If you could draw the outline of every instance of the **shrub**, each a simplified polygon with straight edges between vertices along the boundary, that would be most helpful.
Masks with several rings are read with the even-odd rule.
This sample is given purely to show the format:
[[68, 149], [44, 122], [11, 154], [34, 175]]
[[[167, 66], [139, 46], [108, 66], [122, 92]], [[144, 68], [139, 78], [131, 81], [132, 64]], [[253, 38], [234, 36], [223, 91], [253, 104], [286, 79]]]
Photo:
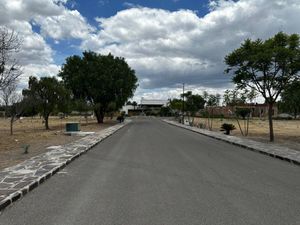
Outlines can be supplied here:
[[228, 135], [231, 133], [229, 132], [233, 130], [236, 129], [234, 125], [232, 124], [223, 123], [221, 126], [221, 130], [219, 131], [225, 131], [225, 134]]

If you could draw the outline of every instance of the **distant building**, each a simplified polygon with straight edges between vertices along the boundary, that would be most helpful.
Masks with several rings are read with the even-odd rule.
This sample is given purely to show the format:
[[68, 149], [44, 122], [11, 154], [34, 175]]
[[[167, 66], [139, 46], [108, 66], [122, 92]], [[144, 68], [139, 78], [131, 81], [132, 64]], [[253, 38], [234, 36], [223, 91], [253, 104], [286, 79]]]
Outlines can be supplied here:
[[167, 106], [169, 101], [168, 100], [164, 100], [150, 99], [141, 98], [141, 101], [139, 105], [138, 106], [139, 109], [143, 111], [141, 112], [148, 113], [156, 113], [160, 112], [160, 109]]
[[[235, 112], [237, 108], [244, 108], [251, 109], [251, 117], [260, 117], [260, 118], [269, 116], [268, 115], [268, 104], [259, 104], [255, 103], [257, 104], [248, 104], [232, 106], [213, 106], [205, 108], [210, 112], [211, 115], [218, 116], [222, 115], [225, 117], [231, 117], [235, 115]], [[275, 104], [273, 107], [273, 111], [272, 113], [273, 117], [277, 117], [278, 113], [278, 108]]]
[[135, 108], [137, 108], [132, 105], [126, 105], [122, 107], [121, 111], [125, 112], [126, 115], [130, 114], [129, 113], [129, 111], [131, 111], [135, 109]]

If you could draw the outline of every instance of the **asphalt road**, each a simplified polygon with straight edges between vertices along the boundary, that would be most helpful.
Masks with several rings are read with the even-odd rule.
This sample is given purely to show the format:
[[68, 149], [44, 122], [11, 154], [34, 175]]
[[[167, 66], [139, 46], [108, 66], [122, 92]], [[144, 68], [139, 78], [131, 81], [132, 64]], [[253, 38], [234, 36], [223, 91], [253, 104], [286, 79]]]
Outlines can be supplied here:
[[212, 225], [216, 224], [237, 225], [249, 224], [258, 225], [300, 225], [300, 167], [286, 162], [253, 152], [182, 129], [167, 124], [155, 119], [138, 119], [99, 144], [91, 151], [77, 159], [56, 175], [5, 210], [0, 217], [0, 225], [103, 225], [184, 225], [203, 224]]

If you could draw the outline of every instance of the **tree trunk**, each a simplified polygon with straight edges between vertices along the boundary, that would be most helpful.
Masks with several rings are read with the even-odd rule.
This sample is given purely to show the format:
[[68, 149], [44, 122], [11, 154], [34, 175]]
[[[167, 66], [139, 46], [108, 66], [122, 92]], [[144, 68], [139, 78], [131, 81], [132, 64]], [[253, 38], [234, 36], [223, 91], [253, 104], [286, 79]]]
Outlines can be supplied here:
[[103, 112], [100, 110], [95, 110], [95, 114], [97, 119], [97, 121], [99, 124], [103, 123], [104, 117], [104, 112]]
[[49, 127], [49, 115], [45, 115], [44, 117], [45, 121], [45, 129], [47, 130], [51, 129]]
[[14, 116], [11, 116], [10, 125], [10, 135], [13, 135], [13, 126], [14, 120]]
[[269, 130], [270, 142], [274, 142], [274, 137], [273, 122], [273, 103], [269, 103], [268, 114], [269, 126]]

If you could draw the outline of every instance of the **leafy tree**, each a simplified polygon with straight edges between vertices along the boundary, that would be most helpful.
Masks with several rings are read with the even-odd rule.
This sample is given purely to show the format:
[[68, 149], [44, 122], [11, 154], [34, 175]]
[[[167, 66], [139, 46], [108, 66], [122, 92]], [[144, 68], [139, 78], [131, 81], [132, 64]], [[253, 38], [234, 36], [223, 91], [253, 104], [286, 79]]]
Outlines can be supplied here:
[[22, 41], [17, 34], [13, 31], [8, 30], [6, 27], [0, 26], [0, 89], [6, 88], [12, 84], [16, 82], [16, 81], [22, 73], [20, 66], [14, 55], [20, 50]]
[[[185, 107], [185, 111], [188, 112], [188, 116], [190, 117], [190, 116], [194, 117], [195, 115], [199, 110], [204, 108], [205, 102], [204, 98], [200, 95], [196, 94], [197, 95], [193, 95], [191, 91], [189, 91], [180, 95], [183, 97], [184, 95], [185, 101], [184, 103]], [[194, 118], [193, 119], [194, 121]], [[193, 121], [192, 122], [193, 124]]]
[[[243, 136], [247, 136], [249, 132], [249, 122], [251, 113], [251, 109], [249, 108], [236, 108], [235, 115], [236, 113], [236, 118], [240, 131]], [[239, 119], [241, 116], [244, 123], [244, 128], [243, 130], [240, 124]]]
[[182, 99], [178, 99], [174, 98], [175, 99], [171, 99], [169, 103], [171, 109], [175, 111], [180, 112], [182, 109]]
[[216, 95], [211, 94], [209, 95], [208, 95], [206, 103], [207, 106], [218, 106], [220, 103], [220, 98], [221, 98], [220, 94], [216, 94]]
[[[206, 109], [205, 114], [207, 117], [208, 126], [209, 130], [212, 130], [213, 124], [213, 118], [210, 117], [213, 116], [214, 112], [214, 107], [219, 105], [220, 103], [220, 94], [212, 95], [214, 94], [208, 94], [205, 90], [203, 93], [203, 97], [206, 102]], [[208, 108], [209, 107], [211, 108]]]
[[298, 80], [297, 80], [287, 86], [281, 94], [281, 103], [280, 105], [282, 109], [286, 112], [290, 113], [294, 115], [294, 118], [297, 118], [297, 116], [300, 112], [300, 81]]
[[161, 107], [160, 111], [160, 115], [161, 117], [165, 117], [172, 116], [172, 113], [173, 115], [171, 108], [169, 106], [163, 107], [165, 106]]
[[247, 100], [246, 93], [244, 92], [240, 92], [239, 90], [235, 89], [231, 90], [226, 90], [224, 93], [223, 97], [224, 101], [223, 102], [226, 106], [230, 106], [243, 105], [246, 103], [246, 98]]
[[49, 127], [49, 117], [52, 112], [56, 109], [63, 108], [66, 103], [67, 105], [70, 95], [69, 91], [64, 87], [63, 83], [58, 81], [55, 77], [43, 77], [39, 80], [35, 77], [30, 77], [28, 82], [29, 86], [28, 89], [23, 89], [23, 96], [31, 102], [33, 102], [43, 117], [45, 121], [45, 127], [48, 131]]
[[86, 124], [88, 121], [88, 112], [93, 109], [91, 107], [89, 103], [90, 102], [88, 102], [83, 99], [77, 99], [73, 101], [71, 101], [73, 104], [73, 109], [79, 112], [80, 116], [84, 116], [86, 120]]
[[114, 101], [116, 108], [121, 108], [126, 103], [129, 98], [133, 96], [134, 92], [137, 87], [137, 78], [135, 75], [135, 71], [129, 67], [124, 58], [119, 57], [115, 57], [111, 54], [107, 55], [102, 55], [92, 52], [84, 52], [82, 57], [75, 55], [67, 58], [65, 64], [63, 65], [59, 75], [63, 80], [67, 87], [71, 89], [75, 99], [79, 98], [84, 99], [92, 104], [98, 123], [103, 123], [104, 116], [109, 110], [109, 106]]
[[250, 88], [260, 93], [269, 106], [268, 113], [270, 141], [274, 141], [273, 121], [272, 119], [273, 107], [278, 97], [285, 88], [290, 83], [299, 75], [300, 65], [300, 56], [299, 35], [295, 34], [290, 35], [280, 32], [273, 37], [267, 40], [263, 41], [259, 39], [254, 41], [249, 39], [245, 40], [240, 47], [225, 57], [225, 61], [228, 66], [226, 73], [233, 72], [233, 82], [237, 85], [239, 89]]

